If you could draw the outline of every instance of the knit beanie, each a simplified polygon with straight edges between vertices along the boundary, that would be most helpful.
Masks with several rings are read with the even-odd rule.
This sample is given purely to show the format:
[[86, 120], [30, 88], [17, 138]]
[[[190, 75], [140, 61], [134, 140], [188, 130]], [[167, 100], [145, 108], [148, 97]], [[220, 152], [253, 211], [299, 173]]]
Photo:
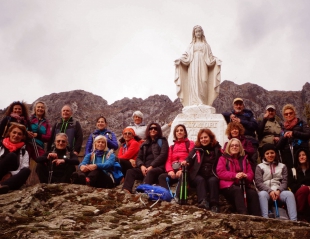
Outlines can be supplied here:
[[143, 113], [140, 111], [135, 111], [132, 116], [132, 117], [137, 116], [143, 119]]
[[262, 156], [264, 157], [266, 151], [271, 150], [275, 151], [276, 152], [277, 151], [274, 144], [266, 143], [268, 144], [263, 145], [262, 150]]

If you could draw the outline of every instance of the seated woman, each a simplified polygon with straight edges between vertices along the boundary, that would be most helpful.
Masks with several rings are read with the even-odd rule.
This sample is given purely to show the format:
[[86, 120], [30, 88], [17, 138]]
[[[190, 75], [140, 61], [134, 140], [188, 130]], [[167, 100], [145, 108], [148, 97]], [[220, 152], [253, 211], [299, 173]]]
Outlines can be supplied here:
[[255, 180], [256, 186], [260, 193], [258, 193], [262, 216], [268, 219], [268, 206], [270, 198], [273, 201], [279, 200], [282, 202], [286, 203], [287, 208], [290, 220], [296, 221], [297, 219], [296, 204], [294, 196], [292, 192], [287, 190], [288, 175], [287, 171], [287, 167], [283, 164], [279, 162], [278, 158], [274, 144], [265, 144], [262, 149], [262, 153], [264, 154], [263, 162], [258, 165], [256, 169], [255, 176]]
[[[236, 138], [240, 140], [241, 142], [246, 155], [247, 155], [247, 159], [249, 160], [251, 164], [252, 170], [254, 173], [257, 163], [257, 158], [254, 159], [253, 157], [255, 156], [255, 150], [256, 150], [253, 146], [251, 141], [247, 139], [244, 135], [245, 130], [241, 123], [237, 122], [230, 122], [227, 127], [226, 131], [226, 135], [227, 135], [229, 140], [233, 138]], [[223, 150], [225, 151], [228, 142], [227, 141], [224, 145]]]
[[129, 169], [126, 174], [125, 180], [123, 186], [123, 190], [127, 192], [132, 192], [132, 188], [135, 180], [143, 180], [143, 183], [148, 184], [152, 184], [156, 183], [159, 175], [164, 172], [164, 168], [165, 164], [168, 154], [168, 143], [166, 138], [162, 137], [162, 133], [161, 128], [158, 123], [150, 123], [147, 128], [145, 134], [146, 141], [142, 145], [139, 151], [136, 161], [136, 168]]
[[0, 145], [0, 194], [4, 194], [11, 190], [15, 190], [20, 188], [26, 181], [30, 174], [29, 163], [29, 156], [25, 148], [25, 144], [27, 133], [25, 126], [20, 124], [15, 123], [11, 123], [5, 138], [3, 140]]
[[234, 205], [238, 214], [247, 214], [259, 216], [261, 215], [259, 204], [258, 194], [255, 190], [250, 187], [254, 177], [254, 174], [248, 161], [241, 143], [239, 139], [233, 138], [227, 144], [224, 154], [219, 158], [217, 169], [217, 174], [220, 181], [220, 190], [224, 197]]
[[[178, 182], [182, 175], [181, 163], [186, 160], [189, 153], [194, 147], [194, 142], [189, 140], [187, 137], [187, 132], [186, 128], [183, 124], [179, 124], [175, 126], [173, 133], [174, 139], [174, 145], [169, 147], [168, 158], [165, 165], [165, 173], [161, 174], [158, 179], [159, 185], [169, 190], [167, 179], [168, 176], [170, 185]], [[179, 198], [179, 192], [180, 186], [179, 183], [176, 189], [176, 194]]]
[[69, 151], [68, 144], [68, 136], [64, 133], [58, 133], [55, 138], [54, 147], [50, 152], [46, 152], [43, 156], [39, 156], [36, 161], [38, 163], [36, 170], [38, 176], [41, 183], [70, 183], [70, 177], [72, 173], [76, 171], [74, 166], [79, 164], [78, 156], [73, 153]]
[[[189, 179], [190, 185], [196, 188], [197, 197], [198, 201], [198, 207], [203, 208], [209, 210], [211, 206], [211, 212], [219, 212], [219, 180], [216, 174], [216, 166], [220, 156], [221, 156], [221, 147], [218, 142], [213, 132], [209, 129], [204, 128], [199, 130], [195, 144], [196, 147], [191, 151], [186, 160], [188, 164], [189, 175]], [[207, 192], [209, 192], [209, 195], [207, 199]]]
[[[288, 104], [283, 107], [282, 112], [285, 120], [283, 126], [282, 131], [280, 135], [280, 139], [276, 147], [281, 153], [282, 162], [286, 165], [289, 170], [293, 168], [295, 169], [297, 165], [297, 159], [295, 160], [293, 156], [296, 151], [300, 148], [304, 148], [308, 150], [309, 149], [308, 142], [310, 138], [310, 129], [307, 123], [296, 117], [296, 110], [294, 106], [290, 104]], [[294, 173], [295, 175], [295, 170]]]
[[298, 219], [310, 221], [310, 157], [309, 150], [304, 149], [300, 148], [302, 149], [297, 150], [295, 154], [295, 158], [298, 159], [297, 170], [296, 177], [293, 177], [291, 170], [288, 171], [289, 179], [289, 187], [295, 195], [296, 202], [297, 206]]
[[117, 150], [118, 148], [118, 144], [117, 139], [114, 133], [111, 131], [107, 129], [107, 122], [105, 117], [101, 116], [99, 116], [96, 120], [96, 125], [97, 129], [90, 135], [87, 141], [85, 149], [85, 156], [88, 154], [92, 153], [94, 139], [98, 136], [100, 135], [104, 135], [107, 139], [107, 147], [110, 149]]
[[27, 146], [27, 150], [29, 154], [30, 157], [35, 160], [38, 156], [42, 156], [45, 153], [44, 148], [44, 143], [49, 141], [51, 137], [51, 132], [49, 123], [45, 117], [46, 111], [46, 105], [43, 101], [38, 101], [34, 103], [33, 112], [32, 116], [30, 118], [30, 127], [28, 131], [28, 136], [31, 140], [29, 144]]
[[28, 108], [25, 102], [15, 101], [6, 109], [5, 116], [2, 120], [0, 124], [0, 139], [4, 138], [8, 129], [9, 129], [10, 125], [11, 122], [15, 122], [24, 125], [27, 129], [29, 125], [29, 123]]
[[86, 155], [82, 161], [79, 166], [79, 170], [72, 175], [73, 183], [77, 184], [88, 185], [99, 188], [112, 188], [116, 186], [116, 180], [113, 176], [114, 166], [115, 160], [115, 156], [113, 152], [109, 152], [107, 145], [107, 139], [104, 135], [100, 135], [95, 138], [93, 146], [93, 152]]
[[126, 174], [127, 170], [135, 167], [136, 165], [136, 160], [138, 153], [140, 149], [140, 144], [141, 138], [135, 135], [135, 131], [131, 128], [126, 127], [123, 131], [123, 136], [120, 140], [121, 144], [118, 154], [119, 163], [120, 163], [124, 177], [126, 176]]

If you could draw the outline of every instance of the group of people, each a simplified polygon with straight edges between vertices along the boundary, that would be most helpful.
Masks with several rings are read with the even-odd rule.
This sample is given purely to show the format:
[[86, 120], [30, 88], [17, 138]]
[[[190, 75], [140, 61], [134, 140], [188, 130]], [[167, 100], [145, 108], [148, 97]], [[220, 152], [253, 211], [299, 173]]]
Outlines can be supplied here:
[[[4, 193], [21, 187], [30, 175], [29, 157], [37, 163], [36, 172], [41, 183], [72, 183], [104, 188], [112, 188], [121, 184], [122, 190], [132, 194], [135, 180], [140, 180], [146, 184], [156, 184], [170, 190], [170, 184], [177, 184], [175, 200], [178, 201], [180, 193], [179, 182], [183, 175], [181, 167], [187, 167], [189, 185], [196, 189], [198, 207], [211, 210], [213, 212], [219, 212], [219, 197], [220, 193], [233, 205], [237, 213], [268, 217], [270, 213], [270, 204], [277, 201], [286, 207], [291, 220], [306, 219], [310, 208], [310, 167], [309, 148], [310, 130], [307, 124], [296, 116], [296, 108], [290, 104], [285, 105], [282, 110], [284, 120], [283, 124], [277, 119], [275, 105], [268, 105], [261, 121], [257, 122], [251, 110], [245, 109], [243, 99], [237, 97], [233, 102], [233, 111], [222, 113], [228, 124], [226, 131], [228, 140], [222, 148], [211, 130], [206, 128], [200, 129], [195, 142], [188, 139], [186, 126], [182, 124], [176, 125], [173, 130], [174, 142], [170, 147], [162, 132], [163, 128], [156, 122], [144, 125], [142, 112], [136, 110], [133, 114], [133, 123], [124, 129], [119, 143], [115, 134], [107, 128], [107, 120], [102, 115], [96, 119], [96, 129], [88, 138], [85, 149], [85, 155], [81, 163], [78, 159], [83, 140], [83, 133], [80, 123], [72, 117], [73, 111], [69, 104], [62, 107], [60, 120], [51, 128], [45, 114], [47, 109], [45, 103], [41, 101], [35, 102], [32, 114], [29, 118], [25, 102], [14, 102], [7, 108], [6, 115], [1, 122], [0, 127], [1, 142], [0, 147], [0, 193]], [[44, 149], [45, 142], [48, 147]], [[118, 150], [117, 157], [114, 153]]]

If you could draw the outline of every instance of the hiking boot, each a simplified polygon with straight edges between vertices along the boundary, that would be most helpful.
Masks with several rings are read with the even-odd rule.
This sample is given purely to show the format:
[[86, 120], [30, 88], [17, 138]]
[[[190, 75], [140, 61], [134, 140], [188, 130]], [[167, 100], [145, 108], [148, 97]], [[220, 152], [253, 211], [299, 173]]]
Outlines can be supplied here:
[[0, 185], [0, 194], [5, 194], [9, 192], [9, 186], [5, 185]]
[[79, 184], [84, 185], [86, 185], [86, 176], [84, 174], [80, 174], [78, 175], [79, 179]]
[[204, 199], [204, 200], [201, 201], [198, 205], [199, 208], [202, 208], [208, 210], [210, 209], [210, 206], [208, 201]]
[[215, 205], [214, 204], [211, 208], [211, 212], [215, 213], [219, 213], [219, 207]]
[[74, 184], [80, 184], [79, 176], [77, 172], [74, 172], [71, 176], [71, 183]]

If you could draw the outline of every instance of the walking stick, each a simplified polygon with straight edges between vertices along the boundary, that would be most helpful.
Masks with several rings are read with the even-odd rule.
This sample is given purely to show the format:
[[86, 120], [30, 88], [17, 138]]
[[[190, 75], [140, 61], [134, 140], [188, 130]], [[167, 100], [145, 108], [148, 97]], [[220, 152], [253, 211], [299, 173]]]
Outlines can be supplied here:
[[292, 170], [293, 178], [296, 179], [297, 175], [295, 167], [295, 163], [294, 154], [293, 149], [294, 151], [293, 146], [290, 142], [289, 145], [290, 151], [292, 156], [293, 164]]
[[36, 157], [36, 158], [39, 157], [38, 149], [36, 143], [35, 139], [33, 138], [32, 137], [32, 142]]
[[[53, 172], [53, 165], [52, 161], [54, 160], [50, 159], [49, 162], [49, 171], [48, 184], [52, 184], [51, 183]], [[55, 148], [54, 147], [52, 152], [55, 152]]]
[[186, 170], [186, 166], [184, 165], [182, 165], [182, 180], [181, 185], [180, 200], [180, 204], [182, 205], [186, 205], [187, 203], [187, 188], [186, 175], [187, 171]]
[[247, 208], [247, 199], [245, 185], [245, 180], [243, 179], [241, 180], [242, 190], [243, 188], [244, 202], [244, 203]]
[[170, 180], [168, 176], [167, 175], [166, 180], [167, 184], [171, 197], [174, 198], [174, 196], [172, 192], [169, 184]]
[[276, 218], [279, 218], [279, 213], [278, 209], [277, 200], [274, 200], [275, 207], [276, 213]]

